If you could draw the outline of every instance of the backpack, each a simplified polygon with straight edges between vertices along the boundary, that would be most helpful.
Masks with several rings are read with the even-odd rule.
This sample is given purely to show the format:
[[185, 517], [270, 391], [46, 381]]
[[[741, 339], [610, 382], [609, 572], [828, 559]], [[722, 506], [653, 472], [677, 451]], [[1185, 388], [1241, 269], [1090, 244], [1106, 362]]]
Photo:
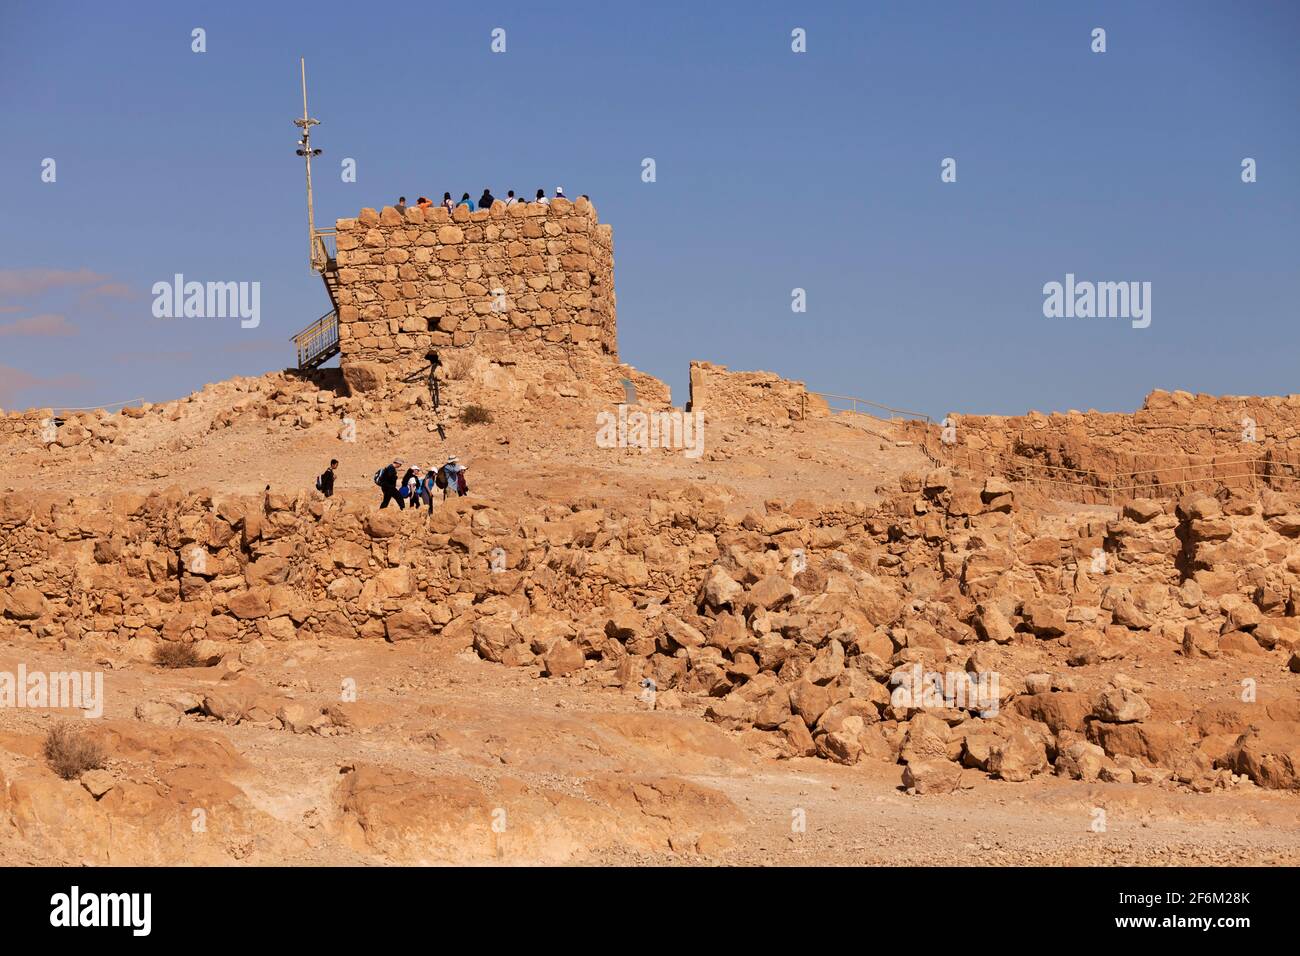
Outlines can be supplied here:
[[323, 491], [323, 487], [322, 482], [323, 474], [316, 478], [315, 483], [315, 487], [317, 491]]
[[439, 468], [436, 473], [434, 479], [435, 486], [440, 489], [446, 489], [448, 483], [446, 473], [444, 468]]
[[384, 469], [380, 469], [374, 473], [373, 482], [377, 485], [381, 485], [381, 477]]

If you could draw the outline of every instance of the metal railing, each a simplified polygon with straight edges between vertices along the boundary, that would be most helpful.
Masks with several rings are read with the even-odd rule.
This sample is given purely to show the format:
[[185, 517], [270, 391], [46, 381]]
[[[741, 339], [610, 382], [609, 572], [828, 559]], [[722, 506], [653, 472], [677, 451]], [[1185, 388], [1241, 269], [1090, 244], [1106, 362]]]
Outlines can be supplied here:
[[312, 235], [312, 266], [318, 271], [323, 271], [329, 262], [336, 258], [336, 230], [315, 230]]
[[331, 310], [315, 322], [292, 337], [297, 353], [298, 368], [311, 368], [335, 354], [339, 347], [339, 329], [336, 311]]

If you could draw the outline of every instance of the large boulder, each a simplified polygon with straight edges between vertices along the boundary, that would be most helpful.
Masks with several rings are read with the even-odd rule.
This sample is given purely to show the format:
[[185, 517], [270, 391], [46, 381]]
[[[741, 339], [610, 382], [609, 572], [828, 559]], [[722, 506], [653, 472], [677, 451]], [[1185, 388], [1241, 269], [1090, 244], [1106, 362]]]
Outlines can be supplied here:
[[708, 573], [702, 585], [698, 598], [699, 603], [714, 609], [728, 608], [744, 597], [744, 588], [737, 582], [719, 565], [714, 565]]
[[991, 747], [986, 766], [989, 773], [1001, 779], [1012, 782], [1022, 782], [1030, 779], [1033, 775], [1046, 769], [1048, 765], [1045, 743], [1040, 735], [1027, 728], [1017, 728], [1006, 738]]
[[434, 632], [434, 626], [427, 614], [417, 608], [410, 608], [388, 615], [385, 619], [385, 637], [389, 642], [432, 637]]
[[1085, 720], [1092, 710], [1092, 706], [1087, 695], [1079, 692], [1047, 692], [1018, 697], [1011, 706], [1017, 713], [1047, 725], [1054, 734], [1065, 730], [1081, 732], [1085, 729]]
[[378, 363], [363, 361], [349, 361], [345, 360], [341, 364], [344, 380], [351, 394], [361, 394], [380, 391], [384, 386], [386, 379], [386, 371], [382, 365]]
[[545, 674], [549, 677], [563, 676], [581, 671], [585, 665], [585, 656], [581, 648], [574, 642], [567, 640], [560, 640], [555, 642], [544, 657]]
[[951, 793], [961, 785], [962, 766], [944, 759], [929, 759], [909, 763], [904, 770], [903, 779], [903, 786], [921, 795], [933, 793]]
[[232, 615], [241, 620], [249, 620], [267, 616], [271, 611], [271, 590], [267, 587], [257, 587], [231, 594], [228, 600], [229, 609]]
[[32, 586], [16, 586], [8, 589], [0, 598], [0, 616], [22, 621], [39, 619], [47, 612], [48, 604], [43, 594]]
[[746, 596], [745, 601], [747, 609], [774, 611], [782, 608], [792, 600], [795, 592], [791, 584], [782, 574], [769, 574], [754, 584]]
[[[401, 511], [385, 510], [376, 510], [368, 513], [365, 517], [365, 525], [368, 535], [373, 538], [388, 538], [398, 534], [403, 528], [403, 520]], [[348, 566], [364, 566], [362, 565], [344, 565]]]
[[1055, 763], [1056, 775], [1090, 782], [1098, 779], [1106, 763], [1106, 756], [1101, 747], [1085, 740], [1077, 740], [1061, 750]]
[[1001, 644], [1010, 643], [1014, 638], [1015, 633], [1014, 628], [1006, 616], [996, 604], [981, 604], [978, 608], [974, 623], [977, 630], [982, 639]]
[[1093, 715], [1099, 720], [1109, 723], [1132, 723], [1144, 720], [1151, 714], [1151, 708], [1145, 698], [1127, 687], [1108, 687], [1099, 696], [1093, 708]]
[[1292, 722], [1274, 722], [1261, 727], [1253, 726], [1238, 738], [1222, 762], [1234, 772], [1247, 775], [1260, 786], [1272, 789], [1300, 790], [1300, 724]]

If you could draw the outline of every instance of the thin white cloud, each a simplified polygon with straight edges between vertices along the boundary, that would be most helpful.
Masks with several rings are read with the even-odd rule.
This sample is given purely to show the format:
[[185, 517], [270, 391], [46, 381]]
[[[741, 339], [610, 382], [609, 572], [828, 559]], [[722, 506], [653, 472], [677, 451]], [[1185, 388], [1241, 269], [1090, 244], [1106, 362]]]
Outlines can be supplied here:
[[0, 324], [0, 337], [18, 336], [41, 337], [66, 337], [78, 334], [78, 329], [61, 314], [47, 313], [6, 322]]
[[142, 291], [122, 282], [110, 282], [94, 286], [85, 290], [82, 294], [82, 298], [89, 300], [97, 298], [127, 299], [142, 298], [146, 297]]
[[85, 387], [90, 381], [83, 376], [74, 373], [48, 378], [42, 378], [24, 370], [0, 365], [0, 408], [10, 408], [16, 395], [33, 388], [44, 386], [66, 389]]
[[0, 270], [0, 296], [32, 297], [51, 290], [77, 287], [106, 282], [110, 277], [85, 268], [74, 270], [52, 269], [8, 269]]

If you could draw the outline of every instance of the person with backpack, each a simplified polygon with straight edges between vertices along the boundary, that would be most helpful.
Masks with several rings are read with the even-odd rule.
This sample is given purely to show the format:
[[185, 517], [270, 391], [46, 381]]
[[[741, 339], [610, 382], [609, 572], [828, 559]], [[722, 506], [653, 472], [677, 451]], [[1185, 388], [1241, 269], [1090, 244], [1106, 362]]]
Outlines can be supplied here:
[[391, 500], [396, 500], [399, 509], [404, 509], [406, 505], [398, 493], [398, 478], [397, 469], [403, 465], [402, 459], [395, 459], [392, 463], [375, 473], [373, 481], [380, 487], [383, 494], [383, 498], [380, 508], [386, 508]]
[[316, 480], [315, 488], [319, 491], [327, 498], [332, 497], [334, 488], [335, 470], [339, 463], [337, 459], [331, 459], [329, 466]]
[[433, 510], [435, 501], [436, 481], [436, 473], [425, 474], [420, 483], [418, 493], [418, 499], [420, 503], [426, 504], [431, 514]]
[[414, 498], [414, 492], [419, 479], [419, 465], [411, 465], [402, 476], [398, 488], [398, 495], [403, 503], [410, 504], [413, 509], [419, 505]]
[[423, 491], [426, 479], [425, 471], [419, 466], [413, 466], [411, 481], [409, 485], [409, 492], [408, 503], [412, 511], [418, 512], [423, 501]]
[[440, 480], [437, 485], [443, 490], [444, 501], [449, 492], [453, 491], [459, 496], [464, 496], [469, 491], [464, 477], [465, 466], [459, 464], [456, 456], [451, 456], [439, 471]]

